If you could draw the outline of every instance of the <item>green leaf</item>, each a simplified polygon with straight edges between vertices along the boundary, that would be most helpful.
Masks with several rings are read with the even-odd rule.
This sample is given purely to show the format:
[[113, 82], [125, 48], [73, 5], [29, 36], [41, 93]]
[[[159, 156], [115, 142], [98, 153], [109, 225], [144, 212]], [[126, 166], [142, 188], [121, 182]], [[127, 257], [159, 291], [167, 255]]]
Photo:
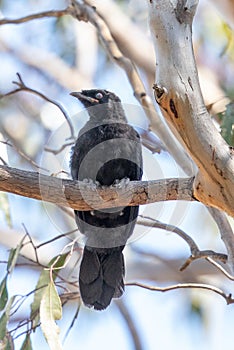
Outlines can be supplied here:
[[7, 194], [3, 192], [1, 192], [0, 195], [0, 208], [4, 214], [6, 222], [11, 229], [12, 227], [12, 221], [10, 213], [9, 198]]
[[[49, 267], [53, 265], [55, 262], [54, 268], [59, 268], [63, 266], [67, 257], [69, 254], [69, 252], [55, 257], [50, 261], [48, 265], [48, 269], [44, 269], [41, 273], [38, 282], [36, 286], [36, 290], [34, 295], [34, 299], [31, 305], [31, 317], [30, 315], [31, 320], [34, 320], [34, 326], [36, 326], [37, 325], [39, 320], [36, 317], [38, 314], [42, 297], [46, 287], [47, 287], [50, 282], [50, 274]], [[52, 277], [53, 275], [53, 281], [55, 281], [56, 277], [56, 273], [53, 272]]]
[[7, 326], [8, 318], [6, 314], [7, 313], [3, 313], [0, 319], [0, 341], [3, 341], [6, 336], [7, 330]]
[[25, 237], [23, 237], [20, 242], [17, 246], [16, 248], [10, 250], [9, 258], [8, 259], [7, 270], [10, 274], [11, 273], [15, 266], [21, 249], [22, 249], [23, 243]]
[[13, 302], [14, 302], [15, 296], [11, 297], [8, 303], [4, 313], [2, 315], [0, 319], [0, 341], [4, 341], [5, 345], [7, 342], [5, 342], [7, 334], [7, 325], [9, 320], [10, 312], [11, 307]]
[[62, 346], [59, 337], [60, 330], [55, 321], [62, 317], [62, 308], [60, 299], [54, 284], [52, 281], [47, 287], [43, 294], [40, 307], [40, 315], [41, 327], [46, 340], [51, 350], [62, 350]]
[[2, 311], [5, 307], [8, 300], [8, 296], [7, 283], [7, 276], [8, 278], [7, 274], [6, 276], [2, 281], [0, 285], [0, 311]]
[[[34, 294], [34, 299], [31, 305], [31, 311], [30, 318], [33, 320], [37, 315], [38, 314], [41, 301], [44, 292], [44, 288], [48, 286], [48, 284], [50, 281], [50, 274], [49, 270], [45, 270], [45, 268], [41, 273], [38, 281], [36, 286], [36, 290]], [[39, 323], [37, 322], [36, 322], [35, 326]]]
[[21, 350], [32, 350], [32, 346], [30, 336], [30, 334], [27, 334], [25, 339], [20, 349]]
[[221, 134], [225, 140], [230, 146], [234, 147], [234, 103], [231, 103], [226, 106], [226, 110], [222, 115], [221, 120], [222, 118], [221, 127]]

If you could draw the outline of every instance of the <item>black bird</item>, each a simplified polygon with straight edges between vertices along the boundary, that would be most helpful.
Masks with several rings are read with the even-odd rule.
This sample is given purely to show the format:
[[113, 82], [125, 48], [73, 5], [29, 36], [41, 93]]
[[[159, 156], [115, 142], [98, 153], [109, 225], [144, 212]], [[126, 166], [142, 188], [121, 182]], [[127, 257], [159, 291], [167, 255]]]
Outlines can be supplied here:
[[[93, 89], [70, 93], [71, 95], [77, 97], [85, 107], [89, 115], [89, 120], [81, 130], [72, 151], [71, 162], [71, 175], [74, 180], [88, 180], [102, 186], [107, 186], [118, 184], [123, 187], [126, 180], [140, 180], [142, 176], [142, 154], [139, 134], [128, 123], [120, 99], [114, 93], [104, 90]], [[80, 293], [84, 304], [97, 310], [105, 309], [110, 303], [113, 297], [120, 297], [124, 290], [123, 276], [125, 272], [123, 250], [127, 240], [133, 232], [138, 214], [138, 205], [119, 208], [112, 208], [103, 210], [81, 211], [75, 210], [75, 217], [79, 230], [87, 237], [80, 267], [79, 280]]]

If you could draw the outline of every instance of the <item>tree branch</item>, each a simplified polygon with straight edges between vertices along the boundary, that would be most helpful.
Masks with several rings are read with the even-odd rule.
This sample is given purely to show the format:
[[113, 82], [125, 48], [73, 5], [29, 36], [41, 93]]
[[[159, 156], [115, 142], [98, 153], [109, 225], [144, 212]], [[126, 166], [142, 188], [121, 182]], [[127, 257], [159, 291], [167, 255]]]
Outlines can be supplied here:
[[229, 222], [225, 213], [221, 212], [221, 211], [214, 208], [209, 207], [208, 209], [216, 223], [219, 229], [221, 238], [227, 250], [228, 256], [228, 264], [232, 273], [234, 273], [234, 236], [232, 228]]
[[79, 210], [88, 210], [108, 208], [114, 207], [129, 206], [152, 203], [160, 201], [175, 200], [183, 200], [190, 201], [194, 200], [192, 190], [193, 178], [169, 179], [150, 181], [132, 181], [125, 185], [118, 185], [107, 187], [98, 187], [94, 184], [63, 179], [45, 175], [4, 166], [0, 166], [0, 191], [8, 192], [26, 197], [49, 202]]
[[193, 52], [191, 27], [196, 8], [198, 1], [190, 0], [186, 2], [186, 6], [183, 6], [184, 1], [172, 2], [168, 0], [153, 0], [148, 2], [151, 27], [154, 37], [157, 58], [156, 73], [155, 98], [159, 105], [164, 116], [177, 136], [183, 143], [199, 169], [194, 181], [194, 193], [196, 198], [204, 204], [215, 207], [225, 211], [230, 215], [234, 216], [234, 202], [233, 198], [234, 188], [234, 159], [231, 151], [228, 145], [221, 136], [213, 123], [211, 118], [205, 107], [199, 84], [197, 70]]
[[225, 263], [227, 262], [227, 255], [220, 253], [215, 252], [211, 250], [200, 250], [198, 246], [194, 240], [187, 234], [184, 231], [177, 227], [173, 225], [164, 223], [160, 221], [147, 216], [139, 215], [145, 220], [139, 220], [138, 219], [137, 224], [154, 228], [162, 229], [176, 234], [182, 238], [188, 245], [190, 249], [191, 253], [190, 257], [186, 260], [184, 264], [181, 266], [180, 271], [184, 270], [195, 260], [203, 258], [212, 258], [221, 261]]
[[214, 286], [206, 284], [198, 283], [184, 283], [173, 285], [166, 287], [162, 287], [150, 286], [142, 283], [134, 282], [130, 282], [125, 284], [127, 286], [136, 286], [153, 291], [165, 292], [174, 290], [179, 289], [192, 289], [190, 288], [197, 289], [201, 289], [211, 291], [223, 297], [228, 305], [234, 303], [234, 299], [233, 299], [231, 294], [227, 294], [225, 293], [220, 289]]
[[140, 333], [137, 329], [137, 327], [135, 323], [135, 319], [128, 308], [128, 307], [127, 303], [124, 303], [123, 299], [115, 299], [115, 303], [117, 306], [123, 318], [126, 323], [128, 329], [132, 338], [133, 343], [134, 345], [134, 349], [137, 350], [142, 350], [144, 349], [140, 335]]
[[0, 98], [6, 97], [21, 91], [25, 91], [36, 95], [59, 108], [66, 120], [70, 129], [71, 136], [69, 137], [73, 139], [74, 139], [74, 128], [71, 121], [69, 116], [67, 112], [64, 108], [60, 103], [56, 101], [51, 99], [42, 93], [25, 85], [21, 76], [18, 72], [16, 75], [17, 75], [19, 81], [13, 81], [12, 83], [18, 86], [18, 88], [9, 92], [5, 94], [0, 95]]
[[19, 24], [23, 23], [36, 19], [48, 17], [60, 17], [67, 14], [67, 8], [63, 10], [54, 10], [41, 12], [39, 13], [33, 14], [16, 19], [12, 19], [8, 18], [0, 19], [0, 25], [11, 24]]

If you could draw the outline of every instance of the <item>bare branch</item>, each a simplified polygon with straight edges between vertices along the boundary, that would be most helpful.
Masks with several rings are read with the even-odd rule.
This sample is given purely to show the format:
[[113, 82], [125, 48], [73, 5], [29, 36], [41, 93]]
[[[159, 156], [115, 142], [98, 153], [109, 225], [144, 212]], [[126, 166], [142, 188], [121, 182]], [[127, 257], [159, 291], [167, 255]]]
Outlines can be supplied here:
[[137, 329], [135, 322], [134, 323], [135, 318], [133, 317], [128, 309], [128, 306], [123, 301], [123, 299], [115, 299], [115, 303], [117, 306], [119, 310], [127, 325], [129, 331], [131, 335], [134, 345], [134, 349], [137, 350], [143, 350], [144, 348], [141, 340], [140, 335]]
[[75, 230], [72, 230], [68, 232], [58, 235], [53, 238], [52, 238], [49, 240], [41, 243], [36, 246], [35, 248], [38, 249], [43, 246], [60, 239], [60, 238], [64, 238], [76, 232], [77, 232], [78, 229], [73, 229]]
[[[2, 143], [15, 149], [16, 152], [25, 160], [30, 164], [37, 169], [40, 169], [48, 172], [48, 170], [40, 166], [27, 155], [20, 149], [16, 145], [12, 144], [8, 141], [0, 141]], [[6, 165], [8, 164], [3, 164]]]
[[[189, 246], [190, 247], [191, 255], [181, 267], [180, 270], [181, 271], [185, 270], [193, 261], [198, 259], [205, 258], [211, 258], [219, 260], [225, 263], [226, 263], [227, 259], [227, 255], [221, 253], [217, 253], [211, 250], [200, 250], [194, 240], [187, 234], [184, 231], [173, 225], [168, 224], [164, 223], [150, 217], [139, 215], [144, 219], [143, 221], [139, 220], [136, 223], [144, 226], [153, 227], [161, 229], [175, 233], [181, 237], [183, 239], [184, 239]], [[152, 222], [149, 222], [145, 220], [150, 220]]]
[[[1, 157], [0, 156], [0, 160], [4, 166], [8, 166], [7, 162]], [[3, 142], [2, 140], [1, 142]]]
[[67, 14], [67, 9], [63, 9], [65, 10], [58, 10], [46, 11], [34, 14], [33, 14], [16, 19], [12, 19], [6, 18], [0, 20], [0, 25], [11, 24], [19, 24], [23, 23], [36, 19], [48, 17], [60, 17]]
[[60, 109], [66, 120], [70, 129], [71, 134], [70, 138], [75, 138], [74, 135], [74, 129], [71, 121], [69, 116], [67, 112], [64, 108], [60, 103], [56, 101], [51, 99], [42, 93], [36, 90], [29, 87], [24, 83], [20, 74], [18, 73], [17, 72], [17, 76], [19, 80], [20, 81], [13, 81], [13, 84], [17, 85], [19, 88], [16, 89], [9, 92], [5, 94], [0, 95], [0, 98], [6, 97], [21, 91], [25, 91], [31, 93], [32, 93], [40, 97], [50, 103], [53, 104]]
[[148, 130], [147, 131], [142, 129], [140, 131], [138, 127], [137, 130], [141, 138], [141, 140], [142, 144], [154, 154], [155, 153], [161, 153], [161, 151], [167, 151], [167, 150], [164, 145], [156, 136], [156, 135]]
[[210, 257], [206, 257], [207, 262], [208, 261], [220, 271], [229, 279], [233, 281], [234, 281], [234, 276], [230, 274], [219, 264]]
[[33, 240], [27, 229], [25, 225], [24, 224], [22, 225], [23, 227], [27, 237], [29, 238], [29, 242], [23, 244], [23, 246], [24, 246], [29, 243], [30, 243], [31, 247], [32, 246], [35, 256], [33, 260], [35, 259], [35, 260], [38, 265], [40, 264], [39, 261], [38, 255], [37, 252], [37, 248], [34, 244]]
[[49, 152], [55, 155], [56, 155], [63, 151], [65, 148], [70, 146], [74, 144], [74, 141], [72, 141], [67, 143], [66, 143], [61, 146], [60, 148], [56, 149], [52, 149], [45, 146], [44, 149], [47, 152]]
[[227, 250], [228, 256], [228, 262], [231, 272], [234, 273], [234, 236], [232, 228], [227, 218], [226, 214], [217, 209], [209, 207], [208, 208], [209, 212], [210, 212], [214, 219], [219, 229], [221, 238], [223, 241]]
[[192, 189], [193, 178], [169, 179], [150, 181], [132, 181], [124, 186], [96, 187], [98, 186], [82, 182], [48, 176], [34, 172], [30, 172], [4, 166], [0, 166], [0, 190], [27, 197], [46, 201], [78, 210], [88, 210], [126, 206], [131, 206], [169, 200], [193, 200]]
[[150, 286], [142, 283], [136, 282], [129, 282], [124, 285], [129, 286], [136, 286], [149, 290], [154, 291], [165, 292], [180, 289], [201, 289], [211, 291], [223, 297], [228, 305], [234, 303], [234, 299], [233, 299], [231, 294], [227, 294], [217, 287], [206, 284], [194, 283], [184, 283], [173, 285], [166, 287], [162, 287]]

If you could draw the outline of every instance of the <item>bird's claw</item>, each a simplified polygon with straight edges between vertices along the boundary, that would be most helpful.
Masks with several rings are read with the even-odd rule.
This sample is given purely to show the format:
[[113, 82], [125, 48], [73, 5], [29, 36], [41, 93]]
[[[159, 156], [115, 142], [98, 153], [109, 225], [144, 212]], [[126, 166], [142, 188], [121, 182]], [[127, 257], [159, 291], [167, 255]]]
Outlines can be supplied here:
[[85, 178], [84, 180], [83, 178], [83, 183], [93, 190], [96, 190], [98, 186], [99, 187], [100, 187], [100, 183], [97, 181], [95, 181], [89, 178]]
[[129, 178], [124, 178], [120, 180], [119, 179], [115, 180], [113, 186], [116, 188], [120, 188], [118, 189], [124, 188], [129, 184], [130, 180]]

